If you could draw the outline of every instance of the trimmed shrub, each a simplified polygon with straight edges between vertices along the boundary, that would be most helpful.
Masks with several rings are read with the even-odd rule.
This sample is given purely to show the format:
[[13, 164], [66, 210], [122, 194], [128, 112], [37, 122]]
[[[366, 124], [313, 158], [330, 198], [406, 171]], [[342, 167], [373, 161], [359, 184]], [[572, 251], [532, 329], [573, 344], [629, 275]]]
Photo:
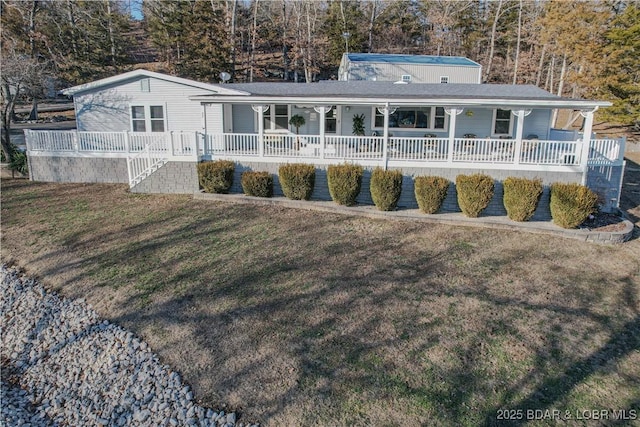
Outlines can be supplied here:
[[569, 184], [555, 183], [551, 187], [550, 209], [553, 222], [563, 228], [575, 228], [587, 219], [588, 216], [596, 211], [598, 198], [597, 194], [586, 187], [578, 184]]
[[341, 165], [330, 165], [327, 170], [328, 187], [332, 200], [341, 205], [352, 206], [356, 204], [356, 199], [361, 190], [361, 186], [364, 170], [362, 166], [345, 163]]
[[445, 178], [434, 176], [417, 176], [414, 182], [415, 196], [419, 207], [422, 212], [429, 214], [435, 214], [441, 207], [443, 202], [446, 197], [450, 182]]
[[384, 170], [378, 167], [372, 172], [370, 182], [370, 191], [373, 202], [379, 210], [386, 211], [394, 210], [396, 207], [401, 194], [403, 178], [402, 171], [396, 170]]
[[285, 164], [280, 166], [278, 174], [281, 188], [286, 197], [293, 200], [309, 200], [312, 194], [315, 182], [315, 166], [308, 164]]
[[201, 186], [207, 193], [227, 193], [232, 186], [235, 167], [235, 163], [233, 161], [223, 160], [218, 160], [211, 162], [205, 162], [199, 163], [197, 167], [199, 180]]
[[268, 172], [247, 171], [241, 174], [241, 183], [243, 191], [246, 195], [258, 197], [273, 197], [273, 176]]
[[529, 179], [523, 178], [509, 177], [503, 181], [504, 194], [503, 197], [503, 203], [509, 218], [515, 221], [528, 221], [534, 214], [543, 191], [542, 179]]
[[456, 180], [457, 199], [460, 208], [466, 216], [474, 218], [479, 216], [482, 211], [489, 205], [494, 193], [494, 180], [490, 176], [482, 174], [476, 174], [472, 175], [457, 175]]

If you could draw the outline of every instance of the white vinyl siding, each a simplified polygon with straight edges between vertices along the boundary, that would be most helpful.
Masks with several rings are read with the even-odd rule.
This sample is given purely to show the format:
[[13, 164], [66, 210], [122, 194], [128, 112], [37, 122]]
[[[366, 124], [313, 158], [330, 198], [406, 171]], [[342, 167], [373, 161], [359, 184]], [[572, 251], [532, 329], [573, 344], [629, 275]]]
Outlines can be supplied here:
[[189, 100], [190, 96], [207, 94], [211, 92], [198, 88], [174, 82], [153, 78], [146, 78], [149, 82], [150, 92], [142, 92], [142, 78], [138, 78], [116, 84], [101, 87], [97, 89], [75, 95], [73, 100], [76, 106], [77, 126], [78, 131], [126, 131], [132, 129], [130, 106], [135, 105], [164, 105], [165, 125], [165, 131], [203, 131], [203, 109], [199, 102]]

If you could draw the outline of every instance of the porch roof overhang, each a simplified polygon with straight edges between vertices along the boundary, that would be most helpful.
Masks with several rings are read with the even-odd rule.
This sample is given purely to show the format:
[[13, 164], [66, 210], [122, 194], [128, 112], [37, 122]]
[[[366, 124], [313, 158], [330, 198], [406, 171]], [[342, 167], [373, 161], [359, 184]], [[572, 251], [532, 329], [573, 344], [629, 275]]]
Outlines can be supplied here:
[[597, 108], [611, 106], [610, 102], [559, 97], [532, 85], [455, 84], [396, 84], [389, 82], [349, 81], [333, 81], [308, 84], [282, 83], [255, 83], [226, 85], [231, 89], [247, 93], [242, 95], [213, 94], [192, 96], [191, 100], [203, 103], [244, 104], [278, 104], [315, 105], [367, 105], [420, 106], [425, 105], [451, 107], [527, 108], [551, 108], [585, 110], [593, 110]]

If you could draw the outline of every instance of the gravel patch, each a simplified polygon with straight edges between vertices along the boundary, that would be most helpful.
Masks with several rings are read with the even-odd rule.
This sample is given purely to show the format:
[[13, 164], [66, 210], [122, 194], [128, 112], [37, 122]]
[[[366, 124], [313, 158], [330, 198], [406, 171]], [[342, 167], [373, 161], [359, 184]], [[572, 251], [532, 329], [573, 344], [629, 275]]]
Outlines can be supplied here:
[[252, 424], [236, 423], [236, 414], [219, 412], [194, 404], [192, 391], [170, 367], [162, 364], [144, 341], [139, 340], [130, 332], [101, 318], [82, 300], [69, 300], [47, 291], [36, 281], [27, 277], [14, 268], [2, 265], [0, 269], [1, 361], [2, 369], [0, 426], [26, 425], [37, 426], [78, 425], [113, 426], [205, 426], [246, 427]]

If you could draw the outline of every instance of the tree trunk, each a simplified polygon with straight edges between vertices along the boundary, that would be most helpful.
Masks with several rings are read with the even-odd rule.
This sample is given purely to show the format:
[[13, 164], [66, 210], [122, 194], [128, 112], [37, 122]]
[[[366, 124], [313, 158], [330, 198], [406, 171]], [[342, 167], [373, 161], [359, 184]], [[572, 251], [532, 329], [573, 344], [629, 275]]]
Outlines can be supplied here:
[[287, 33], [287, 24], [288, 26], [286, 11], [286, 0], [282, 0], [282, 44], [283, 66], [283, 80], [288, 80], [288, 70]]
[[543, 69], [544, 61], [546, 50], [547, 45], [545, 43], [542, 48], [542, 50], [538, 67], [536, 77], [536, 86], [540, 86]]
[[71, 36], [70, 39], [73, 55], [74, 53], [74, 60], [78, 60], [79, 57], [76, 34], [76, 23], [75, 16], [73, 12], [73, 3], [71, 0], [67, 0], [67, 13], [68, 23], [70, 27]]
[[112, 66], [117, 67], [116, 52], [116, 45], [113, 26], [112, 13], [111, 7], [110, 0], [105, 0], [107, 13], [107, 23], [109, 38], [110, 48], [111, 62]]
[[[6, 161], [9, 162], [12, 160], [12, 152], [10, 139], [11, 123], [11, 119], [13, 114], [15, 102], [15, 95], [11, 95], [9, 84], [5, 82], [2, 86], [2, 98], [6, 103], [2, 112], [2, 128], [1, 145]], [[17, 94], [19, 91], [21, 86], [15, 88]]]
[[251, 42], [250, 65], [249, 70], [250, 68], [249, 81], [253, 83], [254, 76], [255, 56], [255, 52], [257, 33], [257, 24], [258, 4], [259, 0], [254, 0], [253, 23], [252, 27]]
[[493, 23], [492, 28], [490, 42], [490, 47], [487, 65], [485, 72], [484, 81], [488, 81], [489, 76], [491, 71], [494, 53], [495, 47], [495, 42], [497, 30], [497, 26], [501, 11], [503, 0], [499, 0], [498, 3]]
[[513, 78], [512, 83], [514, 86], [517, 82], [517, 78], [519, 62], [520, 48], [521, 42], [522, 22], [522, 18], [523, 0], [520, 0], [519, 5], [518, 19], [517, 38], [515, 57], [514, 64]]
[[30, 53], [32, 58], [37, 58], [37, 53], [35, 41], [35, 36], [34, 38], [36, 28], [35, 23], [35, 16], [37, 12], [38, 2], [37, 0], [32, 1], [32, 7], [30, 11], [29, 20], [29, 31]]
[[[560, 96], [562, 95], [566, 71], [567, 59], [567, 51], [564, 52], [560, 76], [558, 84], [558, 88], [557, 95]], [[555, 128], [558, 116], [558, 109], [554, 109], [552, 117], [552, 123]]]
[[371, 3], [371, 12], [368, 29], [368, 51], [369, 53], [373, 52], [373, 30], [376, 17], [377, 8], [378, 0], [373, 0]]

